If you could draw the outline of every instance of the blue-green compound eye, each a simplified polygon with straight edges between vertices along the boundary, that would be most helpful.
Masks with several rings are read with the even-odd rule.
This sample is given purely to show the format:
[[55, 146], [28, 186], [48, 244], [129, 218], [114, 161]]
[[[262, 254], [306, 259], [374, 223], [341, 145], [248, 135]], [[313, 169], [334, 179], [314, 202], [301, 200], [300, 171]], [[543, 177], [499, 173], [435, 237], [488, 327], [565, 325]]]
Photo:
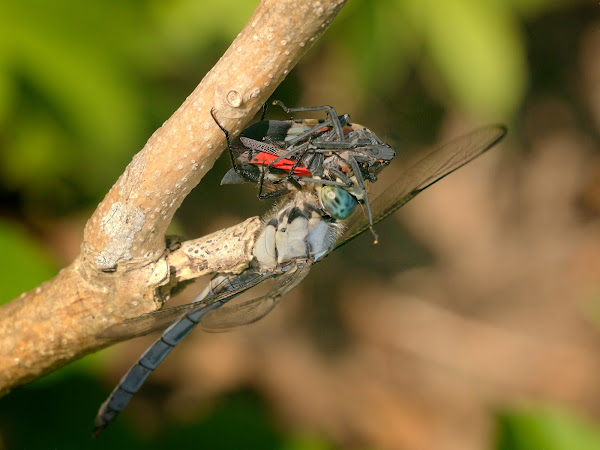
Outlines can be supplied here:
[[352, 215], [358, 204], [358, 200], [349, 193], [343, 188], [336, 186], [324, 186], [321, 188], [320, 197], [321, 203], [326, 212], [335, 219], [340, 220], [346, 219]]

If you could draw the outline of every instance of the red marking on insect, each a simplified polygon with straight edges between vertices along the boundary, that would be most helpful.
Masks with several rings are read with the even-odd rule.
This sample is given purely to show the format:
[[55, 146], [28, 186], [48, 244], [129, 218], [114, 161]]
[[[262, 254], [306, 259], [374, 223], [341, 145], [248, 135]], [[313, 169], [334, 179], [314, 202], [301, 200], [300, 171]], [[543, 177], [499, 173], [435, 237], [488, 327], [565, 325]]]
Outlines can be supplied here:
[[[254, 157], [250, 162], [257, 165], [268, 165], [273, 161], [278, 158], [278, 156], [265, 152], [261, 152]], [[289, 159], [283, 158], [271, 166], [275, 168], [281, 169], [289, 173], [296, 162]], [[303, 165], [300, 164], [294, 168], [293, 175], [302, 176], [312, 176], [312, 173]]]

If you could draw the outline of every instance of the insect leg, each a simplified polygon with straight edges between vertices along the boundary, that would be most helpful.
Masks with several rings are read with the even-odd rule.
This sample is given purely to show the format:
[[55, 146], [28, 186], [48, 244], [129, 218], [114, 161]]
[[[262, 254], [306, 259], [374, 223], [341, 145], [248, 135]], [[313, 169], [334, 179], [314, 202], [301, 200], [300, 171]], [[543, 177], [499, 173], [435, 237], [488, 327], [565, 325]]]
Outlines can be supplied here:
[[318, 131], [331, 125], [332, 125], [332, 119], [328, 119], [322, 122], [315, 126], [290, 139], [285, 141], [287, 148], [294, 146], [297, 143], [309, 137]]
[[297, 181], [301, 182], [318, 183], [316, 184], [329, 185], [343, 187], [347, 187], [349, 186], [345, 183], [326, 179], [315, 178], [305, 177], [297, 177]]
[[344, 183], [346, 187], [350, 187], [354, 186], [352, 181], [347, 175], [340, 171], [334, 168], [329, 168], [329, 172], [333, 175], [340, 179]]
[[373, 227], [373, 222], [370, 205], [368, 195], [362, 174], [359, 166], [356, 160], [352, 155], [348, 159], [351, 165], [359, 187], [363, 193], [363, 197], [367, 212], [369, 223], [369, 228], [374, 238], [374, 243], [377, 244], [378, 242], [378, 236]]
[[[290, 192], [289, 189], [285, 188], [266, 193], [267, 194], [263, 193], [264, 182], [265, 172], [265, 168], [269, 166], [262, 166], [261, 175], [259, 181], [258, 198], [262, 200], [270, 198], [278, 197], [286, 194]], [[284, 179], [278, 181], [272, 182], [273, 185], [277, 184], [284, 180]]]
[[[311, 136], [320, 130], [333, 124], [332, 119], [327, 119], [317, 125], [286, 141], [286, 145], [288, 148], [293, 146], [297, 143]], [[342, 127], [347, 124], [350, 118], [349, 114], [345, 114], [337, 117]], [[328, 137], [322, 142], [330, 142], [330, 138]], [[337, 129], [336, 132], [337, 135]]]
[[[308, 145], [304, 147], [306, 148], [301, 149], [301, 153], [299, 155], [296, 159], [289, 172], [290, 174], [290, 178], [294, 173], [296, 169], [307, 153], [309, 149]], [[276, 160], [271, 163], [272, 165]]]
[[274, 165], [280, 161], [284, 159], [290, 159], [297, 153], [303, 153], [299, 158], [297, 158], [293, 168], [295, 169], [300, 163], [302, 158], [306, 153], [308, 149], [308, 143], [306, 143], [291, 149], [284, 154], [278, 157], [269, 163], [266, 167], [270, 168]]
[[325, 110], [328, 114], [334, 128], [338, 136], [340, 141], [344, 141], [344, 135], [342, 126], [340, 120], [333, 107], [327, 105], [311, 107], [307, 107], [287, 108], [281, 101], [277, 100], [272, 103], [281, 107], [284, 111], [288, 113], [295, 112], [301, 112], [318, 111]]
[[289, 159], [294, 154], [301, 151], [302, 152], [296, 159], [288, 172], [287, 180], [298, 190], [302, 190], [302, 186], [300, 184], [297, 180], [297, 176], [293, 175], [296, 169], [306, 154], [309, 148], [308, 145], [298, 147], [297, 149], [293, 149], [284, 155], [277, 158], [267, 165], [266, 167], [270, 169], [275, 163], [280, 161], [285, 158], [285, 159]]

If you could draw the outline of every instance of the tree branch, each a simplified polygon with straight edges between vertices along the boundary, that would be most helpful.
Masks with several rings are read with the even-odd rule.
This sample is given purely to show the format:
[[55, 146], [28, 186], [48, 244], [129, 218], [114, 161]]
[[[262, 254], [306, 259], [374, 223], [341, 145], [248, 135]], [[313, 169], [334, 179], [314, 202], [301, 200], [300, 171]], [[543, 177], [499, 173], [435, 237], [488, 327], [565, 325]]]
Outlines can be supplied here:
[[[311, 45], [325, 30], [344, 4], [346, 0], [262, 0], [248, 23], [223, 56], [181, 106], [150, 138], [100, 204], [86, 225], [80, 255], [54, 278], [0, 308], [0, 394], [4, 394], [14, 387], [30, 381], [110, 343], [97, 336], [107, 327], [159, 308], [176, 284], [208, 272], [239, 272], [248, 264], [259, 221], [255, 218], [202, 239], [189, 242], [172, 252], [165, 245], [165, 232], [174, 214], [186, 196], [212, 166], [225, 146], [224, 138], [209, 114], [214, 106], [220, 123], [234, 134], [238, 134]], [[226, 244], [230, 246], [226, 251], [212, 251]]]

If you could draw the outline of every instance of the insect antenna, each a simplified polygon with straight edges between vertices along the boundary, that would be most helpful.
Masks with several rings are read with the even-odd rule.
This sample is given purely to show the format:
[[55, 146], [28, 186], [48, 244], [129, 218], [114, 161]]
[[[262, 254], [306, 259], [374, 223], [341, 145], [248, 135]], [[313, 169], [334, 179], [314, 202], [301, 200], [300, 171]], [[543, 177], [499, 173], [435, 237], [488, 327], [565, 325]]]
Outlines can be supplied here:
[[241, 169], [237, 165], [235, 161], [235, 157], [233, 153], [230, 138], [229, 132], [220, 124], [216, 117], [216, 109], [213, 107], [210, 112], [213, 119], [217, 126], [221, 129], [225, 136], [229, 153], [231, 160], [233, 168], [237, 174], [243, 177], [243, 173]]
[[262, 107], [262, 112], [261, 116], [260, 121], [263, 121], [265, 119], [268, 107], [268, 102], [265, 102]]

